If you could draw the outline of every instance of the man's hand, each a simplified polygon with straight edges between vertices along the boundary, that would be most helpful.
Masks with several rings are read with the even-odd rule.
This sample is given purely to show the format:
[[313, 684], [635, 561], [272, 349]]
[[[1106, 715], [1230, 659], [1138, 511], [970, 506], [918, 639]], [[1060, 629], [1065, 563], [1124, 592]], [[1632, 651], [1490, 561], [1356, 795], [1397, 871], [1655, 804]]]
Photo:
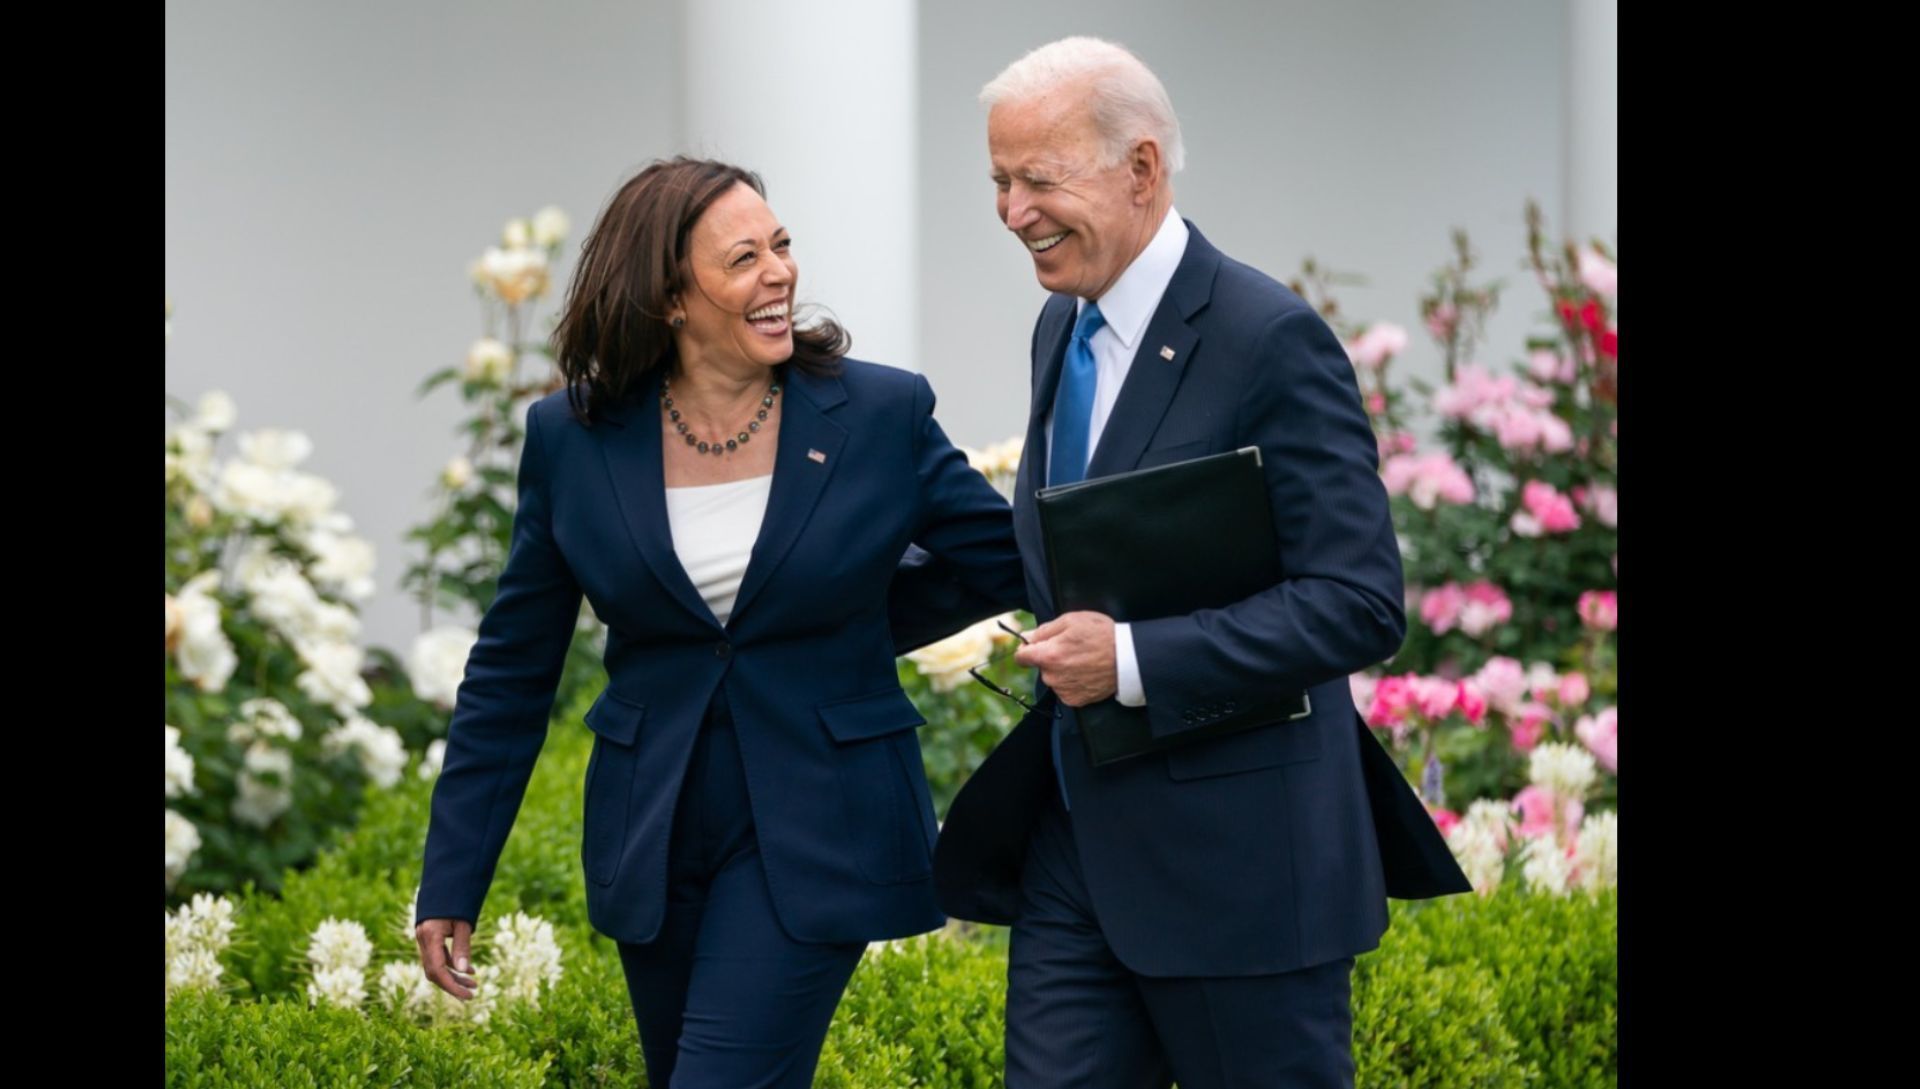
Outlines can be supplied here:
[[1115, 625], [1109, 616], [1089, 611], [1068, 612], [1026, 634], [1028, 643], [1016, 652], [1016, 661], [1025, 666], [1040, 668], [1043, 682], [1068, 706], [1081, 707], [1114, 696], [1118, 684], [1115, 654]]

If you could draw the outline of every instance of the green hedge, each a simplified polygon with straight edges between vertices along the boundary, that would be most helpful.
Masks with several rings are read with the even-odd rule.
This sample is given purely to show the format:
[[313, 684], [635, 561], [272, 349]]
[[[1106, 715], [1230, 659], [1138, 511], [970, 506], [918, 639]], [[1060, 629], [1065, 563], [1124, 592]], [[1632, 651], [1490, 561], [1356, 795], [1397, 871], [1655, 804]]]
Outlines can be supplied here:
[[[602, 1086], [644, 1084], [639, 1047], [616, 947], [588, 926], [578, 858], [582, 779], [592, 739], [579, 723], [585, 697], [555, 724], [496, 874], [476, 938], [476, 957], [485, 963], [487, 936], [497, 916], [520, 909], [550, 920], [563, 951], [564, 978], [538, 1009], [506, 1008], [484, 1027], [419, 1028], [372, 1007], [366, 1012], [307, 1009], [303, 957], [312, 928], [327, 916], [359, 920], [376, 946], [370, 978], [388, 961], [415, 955], [406, 919], [417, 878], [432, 784], [417, 782], [369, 794], [359, 827], [308, 870], [287, 876], [280, 898], [251, 889], [237, 899], [235, 943], [226, 953], [227, 994], [177, 996], [167, 1008], [167, 1085], [493, 1085]], [[1354, 1048], [1360, 1086], [1611, 1086], [1617, 1082], [1615, 897], [1555, 899], [1505, 889], [1491, 899], [1460, 897], [1413, 905], [1394, 902], [1394, 922], [1381, 949], [1359, 958], [1354, 979]], [[816, 1084], [844, 1089], [1000, 1086], [1005, 967], [1004, 931], [969, 931], [969, 937], [924, 939], [873, 948], [856, 971], [822, 1053]]]

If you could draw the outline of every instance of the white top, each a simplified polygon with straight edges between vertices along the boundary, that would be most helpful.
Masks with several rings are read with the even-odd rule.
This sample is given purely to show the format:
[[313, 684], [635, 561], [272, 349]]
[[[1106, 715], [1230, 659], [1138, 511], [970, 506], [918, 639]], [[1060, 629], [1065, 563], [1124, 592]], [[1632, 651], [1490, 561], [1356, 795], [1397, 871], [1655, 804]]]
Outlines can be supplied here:
[[672, 542], [683, 568], [720, 623], [727, 624], [763, 520], [770, 493], [772, 474], [712, 485], [665, 488]]
[[[1154, 237], [1098, 302], [1105, 323], [1088, 342], [1096, 363], [1096, 386], [1090, 421], [1088, 448], [1089, 460], [1097, 447], [1146, 329], [1183, 258], [1190, 232], [1176, 209], [1170, 207]], [[1116, 701], [1125, 706], [1145, 706], [1146, 699], [1129, 623], [1115, 623], [1115, 647], [1117, 686]], [[1053, 423], [1050, 411], [1045, 432], [1051, 454]], [[1078, 299], [1075, 320], [1088, 300]]]

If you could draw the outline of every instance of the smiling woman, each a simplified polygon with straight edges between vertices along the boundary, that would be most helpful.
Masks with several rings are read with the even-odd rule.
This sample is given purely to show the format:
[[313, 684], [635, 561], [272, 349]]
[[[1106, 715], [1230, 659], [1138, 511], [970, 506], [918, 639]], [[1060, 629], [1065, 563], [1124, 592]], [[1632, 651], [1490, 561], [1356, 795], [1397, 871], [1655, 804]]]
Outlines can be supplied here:
[[867, 944], [940, 926], [930, 871], [936, 823], [916, 730], [924, 721], [900, 687], [894, 655], [1026, 602], [1009, 506], [933, 421], [933, 389], [920, 375], [843, 357], [849, 339], [837, 324], [795, 322], [795, 248], [752, 173], [728, 164], [682, 158], [650, 165], [615, 194], [585, 244], [553, 350], [568, 386], [530, 406], [509, 555], [460, 683], [427, 833], [415, 931], [424, 975], [457, 998], [472, 995], [471, 934], [546, 732], [547, 714], [584, 595], [607, 624], [607, 688], [583, 717], [594, 743], [585, 776], [580, 849], [590, 923], [619, 947], [651, 1084], [807, 1086], [839, 996]]
[[798, 275], [790, 237], [764, 201], [765, 187], [757, 174], [731, 164], [678, 157], [651, 164], [622, 186], [608, 204], [582, 250], [576, 278], [554, 336], [556, 362], [567, 381], [576, 411], [591, 415], [616, 402], [658, 369], [671, 381], [709, 361], [742, 381], [758, 368], [762, 386], [769, 386], [766, 369], [784, 362], [808, 374], [831, 374], [852, 343], [846, 331], [829, 318], [795, 329], [794, 296]]

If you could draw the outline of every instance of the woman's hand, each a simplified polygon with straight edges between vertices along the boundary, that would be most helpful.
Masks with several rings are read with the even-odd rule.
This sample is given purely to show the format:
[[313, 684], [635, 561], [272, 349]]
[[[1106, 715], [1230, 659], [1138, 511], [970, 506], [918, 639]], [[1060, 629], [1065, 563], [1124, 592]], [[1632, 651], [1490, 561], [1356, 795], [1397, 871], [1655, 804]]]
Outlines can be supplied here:
[[[416, 928], [415, 934], [420, 953], [420, 959], [426, 978], [454, 997], [464, 1000], [471, 999], [476, 989], [476, 981], [471, 973], [470, 942], [473, 926], [464, 919], [437, 918], [422, 921]], [[452, 945], [450, 960], [447, 943], [450, 937]]]

